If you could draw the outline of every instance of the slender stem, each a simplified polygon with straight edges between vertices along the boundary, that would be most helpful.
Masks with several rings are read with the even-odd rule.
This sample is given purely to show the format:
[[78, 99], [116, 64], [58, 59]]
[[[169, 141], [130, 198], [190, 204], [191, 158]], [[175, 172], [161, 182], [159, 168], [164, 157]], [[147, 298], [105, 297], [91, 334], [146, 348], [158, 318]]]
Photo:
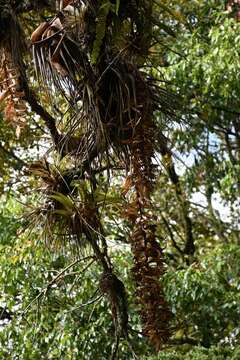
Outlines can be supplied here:
[[91, 256], [88, 256], [81, 259], [77, 259], [71, 263], [55, 276], [45, 287], [27, 306], [22, 313], [22, 316], [25, 315], [25, 314], [32, 305], [32, 304], [38, 300], [44, 295], [47, 293], [47, 292], [56, 281], [60, 278], [61, 278], [64, 273], [78, 263], [82, 261], [84, 261], [91, 258], [93, 259], [92, 262], [85, 267], [82, 272], [83, 272], [95, 261], [95, 257]]

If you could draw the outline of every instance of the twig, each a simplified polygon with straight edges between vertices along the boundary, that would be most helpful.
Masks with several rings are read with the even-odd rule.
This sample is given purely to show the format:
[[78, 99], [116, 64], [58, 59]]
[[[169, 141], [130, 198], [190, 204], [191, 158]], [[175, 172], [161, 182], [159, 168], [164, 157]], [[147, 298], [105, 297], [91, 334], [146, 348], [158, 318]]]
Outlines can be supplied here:
[[108, 65], [104, 70], [100, 76], [97, 80], [96, 83], [96, 88], [100, 82], [101, 81], [103, 77], [106, 73], [111, 67], [114, 63], [121, 55], [129, 46], [128, 44], [127, 46], [120, 51], [119, 52]]
[[90, 256], [94, 259], [87, 265], [86, 266], [81, 272], [79, 275], [79, 276], [76, 277], [71, 287], [69, 292], [71, 292], [73, 288], [74, 287], [76, 282], [77, 282], [83, 273], [87, 270], [89, 266], [91, 266], [94, 261], [95, 261], [95, 257], [94, 256]]
[[20, 168], [21, 168], [25, 166], [27, 166], [27, 164], [20, 158], [11, 150], [6, 149], [0, 142], [0, 150], [1, 150], [6, 154], [18, 162], [19, 166], [18, 168], [18, 166], [14, 166], [15, 169], [18, 170], [20, 166]]
[[175, 240], [174, 235], [171, 228], [166, 219], [163, 215], [164, 214], [160, 214], [161, 217], [168, 231], [173, 245], [178, 251], [182, 256], [184, 253], [178, 245]]
[[66, 267], [52, 279], [40, 293], [30, 302], [24, 310], [21, 315], [24, 316], [25, 312], [26, 313], [33, 303], [40, 299], [43, 295], [44, 296], [54, 283], [68, 270], [79, 262], [91, 258], [93, 258], [92, 262], [86, 267], [82, 270], [85, 271], [87, 267], [95, 261], [95, 257], [91, 256], [87, 256], [87, 257], [80, 259], [78, 259], [73, 262]]
[[[77, 311], [76, 310], [81, 308], [95, 303], [103, 297], [103, 296], [101, 293], [98, 297], [88, 301], [88, 302], [82, 304], [68, 311], [68, 313], [73, 311]], [[96, 290], [99, 291], [99, 289]]]

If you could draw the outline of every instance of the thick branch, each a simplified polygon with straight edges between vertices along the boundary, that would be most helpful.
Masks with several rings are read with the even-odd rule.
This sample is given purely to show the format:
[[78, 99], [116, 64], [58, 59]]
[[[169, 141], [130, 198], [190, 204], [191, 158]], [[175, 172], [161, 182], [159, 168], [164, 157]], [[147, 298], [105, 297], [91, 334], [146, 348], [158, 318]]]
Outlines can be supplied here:
[[192, 222], [189, 216], [188, 204], [183, 195], [180, 183], [179, 178], [175, 170], [174, 164], [172, 160], [172, 154], [171, 150], [167, 147], [167, 140], [165, 136], [159, 131], [159, 150], [161, 154], [163, 159], [164, 165], [171, 181], [174, 186], [177, 200], [178, 200], [180, 207], [181, 205], [183, 223], [184, 225], [185, 236], [186, 238], [185, 247], [183, 251], [186, 255], [193, 255], [195, 251], [194, 239], [192, 229]]
[[27, 80], [22, 78], [22, 88], [24, 91], [24, 100], [26, 100], [29, 104], [33, 112], [34, 112], [42, 118], [51, 135], [53, 141], [55, 145], [56, 147], [58, 143], [60, 138], [60, 135], [56, 127], [55, 119], [42, 107], [38, 101], [34, 92], [30, 89], [28, 85]]

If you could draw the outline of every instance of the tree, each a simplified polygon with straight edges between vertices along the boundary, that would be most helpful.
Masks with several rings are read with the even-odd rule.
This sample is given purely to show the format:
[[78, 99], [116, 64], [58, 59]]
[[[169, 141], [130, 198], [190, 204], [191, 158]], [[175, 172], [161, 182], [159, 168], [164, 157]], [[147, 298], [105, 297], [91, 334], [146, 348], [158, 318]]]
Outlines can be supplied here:
[[[5, 121], [2, 130], [5, 139], [1, 145], [1, 156], [5, 163], [3, 185], [15, 182], [19, 173], [20, 192], [33, 187], [41, 191], [43, 196], [28, 198], [32, 203], [27, 222], [32, 227], [41, 231], [49, 244], [75, 252], [77, 259], [58, 272], [60, 278], [83, 259], [88, 258], [92, 267], [96, 261], [99, 276], [97, 289], [109, 302], [114, 325], [115, 341], [112, 350], [112, 359], [117, 355], [120, 338], [126, 339], [131, 355], [135, 356], [135, 343], [132, 337], [133, 322], [129, 318], [125, 287], [128, 281], [115, 272], [114, 255], [109, 249], [110, 239], [121, 246], [130, 245], [133, 263], [131, 272], [136, 286], [135, 299], [142, 319], [143, 333], [158, 351], [170, 338], [169, 321], [173, 325], [181, 313], [179, 323], [184, 337], [180, 340], [207, 347], [222, 339], [216, 330], [221, 321], [210, 318], [203, 322], [209, 308], [215, 309], [214, 290], [209, 298], [207, 284], [212, 275], [204, 272], [204, 261], [201, 256], [207, 248], [212, 249], [216, 241], [226, 244], [237, 243], [239, 239], [235, 208], [239, 198], [238, 169], [239, 146], [238, 109], [238, 90], [235, 79], [239, 64], [235, 61], [226, 85], [222, 85], [223, 70], [236, 54], [234, 45], [238, 40], [238, 25], [230, 13], [225, 13], [225, 3], [198, 1], [190, 4], [180, 1], [112, 1], [60, 1], [56, 13], [55, 2], [47, 1], [39, 5], [34, 1], [0, 1], [0, 24], [10, 28], [9, 32], [1, 32], [2, 82], [1, 99], [3, 103]], [[214, 207], [215, 195], [228, 203], [232, 218], [232, 223], [224, 221]], [[183, 175], [179, 175], [176, 165], [178, 158], [190, 153], [194, 161]], [[40, 160], [34, 162], [27, 168], [26, 163], [35, 158], [34, 149], [48, 147]], [[197, 191], [205, 194], [205, 204], [201, 208], [192, 200]], [[36, 296], [37, 301], [59, 280], [53, 277], [48, 286]], [[34, 73], [28, 46], [30, 35], [37, 78]], [[194, 299], [199, 302], [203, 316], [194, 315]], [[178, 286], [189, 289], [185, 279], [190, 279], [190, 290], [186, 294], [176, 292]], [[198, 296], [197, 281], [201, 282], [206, 289]], [[190, 322], [185, 312], [192, 303], [193, 308]], [[164, 276], [166, 280], [165, 287], [169, 305], [165, 299], [162, 280]], [[235, 326], [229, 316], [227, 322], [231, 333]], [[29, 185], [23, 184], [22, 177], [31, 179]], [[164, 255], [169, 269], [165, 277]], [[15, 128], [16, 137], [6, 120]], [[9, 175], [9, 165], [16, 170]], [[33, 149], [28, 153], [18, 149]], [[178, 340], [177, 331], [172, 338]], [[196, 326], [197, 340], [193, 330]], [[46, 130], [51, 137], [46, 139]], [[29, 19], [29, 11], [34, 17]]]

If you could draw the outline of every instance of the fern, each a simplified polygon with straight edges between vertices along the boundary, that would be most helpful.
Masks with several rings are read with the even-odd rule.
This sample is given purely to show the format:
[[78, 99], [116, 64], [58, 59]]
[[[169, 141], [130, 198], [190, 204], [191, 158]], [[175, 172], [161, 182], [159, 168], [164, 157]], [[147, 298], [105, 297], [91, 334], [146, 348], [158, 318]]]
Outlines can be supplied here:
[[117, 16], [118, 14], [118, 13], [120, 5], [120, 0], [117, 0], [116, 3], [115, 8], [115, 12]]
[[91, 62], [93, 65], [97, 63], [99, 57], [100, 51], [104, 37], [105, 37], [106, 30], [106, 26], [107, 18], [109, 13], [112, 8], [112, 3], [108, 0], [104, 0], [102, 5], [100, 7], [98, 12], [96, 28], [96, 35], [95, 40], [93, 44], [93, 47], [91, 57]]

